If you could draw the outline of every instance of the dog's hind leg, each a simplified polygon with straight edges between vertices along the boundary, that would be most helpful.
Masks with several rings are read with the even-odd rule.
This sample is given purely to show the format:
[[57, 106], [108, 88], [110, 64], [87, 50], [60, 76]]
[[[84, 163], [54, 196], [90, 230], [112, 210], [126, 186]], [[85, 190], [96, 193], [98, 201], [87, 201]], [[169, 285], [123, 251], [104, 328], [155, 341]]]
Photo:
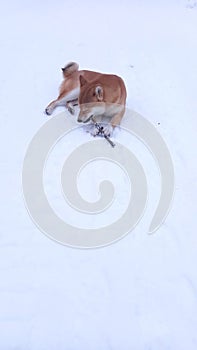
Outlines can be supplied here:
[[[47, 115], [51, 115], [56, 107], [60, 106], [64, 106], [67, 107], [70, 113], [73, 114], [73, 106], [77, 104], [76, 103], [78, 100], [79, 92], [79, 88], [76, 88], [71, 91], [65, 94], [66, 93], [61, 93], [56, 100], [53, 101], [46, 107], [45, 112]], [[73, 105], [72, 103], [73, 101], [74, 103]], [[72, 106], [70, 105], [72, 104]]]
[[46, 107], [45, 112], [47, 115], [51, 115], [56, 107], [60, 105], [59, 102], [59, 100], [58, 99], [53, 101]]

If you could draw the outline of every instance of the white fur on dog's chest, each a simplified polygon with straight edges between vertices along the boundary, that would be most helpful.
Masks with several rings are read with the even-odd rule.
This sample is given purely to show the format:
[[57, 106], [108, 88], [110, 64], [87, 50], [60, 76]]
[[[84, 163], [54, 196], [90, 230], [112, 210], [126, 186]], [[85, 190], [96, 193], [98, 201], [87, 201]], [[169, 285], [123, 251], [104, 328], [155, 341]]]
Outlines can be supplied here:
[[106, 104], [105, 113], [106, 116], [113, 116], [113, 115], [121, 112], [124, 108], [124, 106], [119, 104]]

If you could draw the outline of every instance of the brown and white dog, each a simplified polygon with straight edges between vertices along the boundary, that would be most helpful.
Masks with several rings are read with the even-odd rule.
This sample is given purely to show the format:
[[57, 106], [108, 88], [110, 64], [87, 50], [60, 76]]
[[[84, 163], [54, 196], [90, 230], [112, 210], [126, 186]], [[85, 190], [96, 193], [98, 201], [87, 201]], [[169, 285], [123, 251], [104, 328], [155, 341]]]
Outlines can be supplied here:
[[[94, 120], [101, 121], [107, 117], [111, 120], [104, 128], [104, 134], [108, 135], [112, 134], [113, 128], [120, 124], [120, 123], [125, 111], [126, 95], [126, 90], [125, 85], [122, 79], [116, 75], [106, 74], [85, 70], [78, 70], [79, 67], [77, 63], [71, 62], [62, 68], [64, 79], [60, 87], [60, 92], [58, 98], [50, 103], [46, 108], [45, 111], [47, 115], [51, 115], [54, 110], [57, 106], [66, 106], [71, 114], [74, 114], [74, 106], [79, 104], [80, 111], [78, 118], [78, 122], [83, 122], [85, 123], [89, 121], [94, 117]], [[96, 127], [93, 132], [95, 136], [98, 132], [98, 130]]]

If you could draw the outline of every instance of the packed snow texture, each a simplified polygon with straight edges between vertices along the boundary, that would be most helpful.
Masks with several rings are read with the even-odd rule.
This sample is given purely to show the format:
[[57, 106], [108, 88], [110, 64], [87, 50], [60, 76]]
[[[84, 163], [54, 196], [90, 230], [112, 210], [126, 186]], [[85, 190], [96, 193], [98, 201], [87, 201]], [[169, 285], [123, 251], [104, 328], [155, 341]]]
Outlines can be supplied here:
[[[163, 1], [159, 0], [69, 1], [7, 1], [1, 4], [0, 21], [1, 59], [0, 89], [1, 155], [1, 219], [0, 242], [0, 350], [167, 350], [197, 350], [197, 233], [196, 214], [197, 174], [196, 152], [197, 148], [197, 98], [197, 10], [196, 1], [178, 0]], [[70, 61], [77, 61], [82, 69], [88, 69], [120, 75], [125, 81], [128, 93], [127, 106], [145, 116], [159, 131], [169, 148], [174, 164], [176, 182], [173, 206], [165, 222], [154, 235], [146, 235], [158, 199], [160, 182], [157, 167], [147, 149], [134, 137], [125, 137], [124, 132], [117, 131], [113, 138], [126, 143], [141, 160], [145, 169], [150, 192], [146, 213], [134, 231], [121, 240], [105, 248], [86, 250], [68, 248], [49, 239], [31, 221], [24, 204], [21, 181], [22, 164], [27, 147], [32, 137], [48, 118], [43, 112], [48, 102], [56, 97], [62, 77], [60, 67]], [[91, 137], [80, 129], [53, 150], [45, 176], [46, 193], [60, 215], [66, 215], [57, 199], [56, 171], [64, 153], [77, 146], [78, 142], [84, 142]], [[82, 194], [89, 200], [95, 189], [95, 182], [88, 181], [87, 187], [82, 186]], [[123, 209], [127, 193], [127, 180], [122, 179], [124, 186], [118, 190]], [[84, 183], [89, 174], [83, 173], [80, 182]], [[69, 215], [71, 221], [78, 222], [74, 213]], [[59, 108], [53, 114], [64, 110]], [[112, 219], [109, 214], [105, 219]]]

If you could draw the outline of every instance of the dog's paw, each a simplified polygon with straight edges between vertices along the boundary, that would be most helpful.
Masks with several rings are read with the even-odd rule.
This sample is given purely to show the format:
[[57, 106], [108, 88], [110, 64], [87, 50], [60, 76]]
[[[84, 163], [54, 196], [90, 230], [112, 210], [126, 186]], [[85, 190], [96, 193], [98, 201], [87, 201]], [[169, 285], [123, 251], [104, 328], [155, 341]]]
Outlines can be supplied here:
[[75, 114], [75, 112], [74, 108], [69, 105], [68, 107], [67, 105], [67, 108], [70, 114], [73, 115]]
[[90, 124], [86, 126], [86, 130], [89, 134], [90, 132], [90, 135], [95, 137], [96, 136], [100, 133], [99, 129], [93, 124]]
[[45, 112], [47, 115], [51, 115], [53, 111], [53, 109], [49, 107], [48, 106], [45, 110]]
[[113, 126], [112, 128], [111, 124], [108, 124], [104, 127], [103, 132], [105, 136], [112, 136], [113, 132]]
[[94, 137], [98, 135], [99, 133], [99, 131], [97, 127], [95, 126], [93, 126], [90, 132], [93, 137], [94, 135]]

